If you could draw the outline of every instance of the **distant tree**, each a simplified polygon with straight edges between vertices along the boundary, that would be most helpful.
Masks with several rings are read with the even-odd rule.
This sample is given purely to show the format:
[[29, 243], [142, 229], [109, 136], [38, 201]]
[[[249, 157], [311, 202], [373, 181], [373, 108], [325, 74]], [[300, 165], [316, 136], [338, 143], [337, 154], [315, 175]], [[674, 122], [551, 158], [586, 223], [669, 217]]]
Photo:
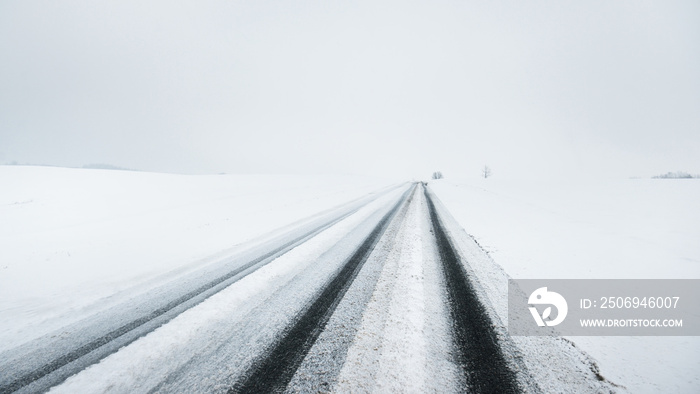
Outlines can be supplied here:
[[432, 174], [432, 179], [442, 179], [443, 177], [442, 173], [439, 171], [437, 171]]
[[486, 166], [484, 166], [482, 170], [482, 175], [485, 179], [491, 176], [492, 175], [492, 171], [491, 171], [490, 167]]

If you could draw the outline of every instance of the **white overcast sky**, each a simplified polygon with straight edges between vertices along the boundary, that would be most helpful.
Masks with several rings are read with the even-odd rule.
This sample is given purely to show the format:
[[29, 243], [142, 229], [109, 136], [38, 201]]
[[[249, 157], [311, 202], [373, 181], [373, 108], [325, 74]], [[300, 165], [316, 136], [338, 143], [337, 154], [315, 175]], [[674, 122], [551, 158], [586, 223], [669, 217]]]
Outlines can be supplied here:
[[371, 173], [406, 176], [428, 176], [434, 169], [455, 177], [477, 176], [481, 167], [488, 163], [496, 177], [594, 176], [648, 176], [677, 169], [700, 174], [700, 1], [421, 1], [130, 1], [62, 1], [4, 0], [0, 2], [0, 163], [12, 162], [74, 166], [99, 162], [140, 170], [191, 173]]

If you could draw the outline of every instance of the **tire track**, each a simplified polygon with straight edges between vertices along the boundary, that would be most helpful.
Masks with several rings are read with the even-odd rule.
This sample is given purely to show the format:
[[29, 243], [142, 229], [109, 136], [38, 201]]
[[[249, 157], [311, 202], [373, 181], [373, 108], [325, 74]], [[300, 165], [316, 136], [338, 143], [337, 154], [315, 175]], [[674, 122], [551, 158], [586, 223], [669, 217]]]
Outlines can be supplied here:
[[401, 232], [407, 220], [412, 206], [421, 195], [417, 189], [411, 194], [412, 202], [402, 206], [397, 214], [397, 218], [390, 223], [384, 234], [375, 246], [373, 251], [339, 303], [319, 336], [285, 389], [285, 393], [327, 392], [331, 389], [342, 392], [338, 385], [341, 371], [352, 361], [348, 361], [350, 349], [356, 345], [363, 321], [375, 295], [383, 290], [377, 288], [387, 264], [392, 264], [387, 257], [392, 250], [400, 249], [400, 243], [403, 238]]
[[317, 298], [282, 335], [277, 342], [265, 356], [254, 364], [234, 386], [229, 389], [228, 393], [269, 392], [278, 392], [283, 390], [291, 380], [302, 361], [313, 345], [358, 273], [393, 219], [402, 206], [410, 203], [410, 198], [418, 185], [414, 185], [411, 189], [405, 192], [394, 207], [385, 215], [375, 228], [346, 262], [336, 276], [327, 283]]
[[509, 366], [499, 345], [498, 339], [486, 310], [478, 297], [472, 283], [465, 270], [441, 223], [433, 203], [425, 187], [424, 192], [428, 205], [432, 226], [437, 242], [447, 288], [448, 301], [456, 350], [456, 358], [463, 370], [469, 392], [482, 393], [518, 393], [523, 391], [517, 383], [516, 374]]
[[[386, 249], [382, 269], [370, 300], [362, 313], [362, 320], [342, 369], [335, 379], [328, 379], [333, 391], [344, 392], [455, 392], [464, 387], [461, 370], [453, 360], [453, 343], [441, 263], [433, 235], [430, 231], [431, 225], [422, 190], [416, 190], [414, 199], [406, 214], [402, 227], [396, 231], [396, 240], [390, 249]], [[317, 375], [307, 372], [308, 379], [315, 379]], [[351, 299], [340, 304], [356, 304]], [[286, 392], [297, 392], [294, 387]]]

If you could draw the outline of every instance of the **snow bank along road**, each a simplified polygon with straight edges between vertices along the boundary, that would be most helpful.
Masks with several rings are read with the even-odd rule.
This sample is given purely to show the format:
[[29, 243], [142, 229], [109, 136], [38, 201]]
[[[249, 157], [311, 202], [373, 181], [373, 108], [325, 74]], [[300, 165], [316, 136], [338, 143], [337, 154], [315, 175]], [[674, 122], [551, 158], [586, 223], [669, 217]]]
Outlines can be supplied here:
[[[554, 338], [517, 339], [507, 336], [493, 286], [506, 276], [496, 268], [484, 269], [485, 253], [450, 219], [449, 214], [423, 183], [402, 186], [346, 205], [298, 224], [294, 229], [268, 237], [243, 251], [192, 273], [183, 274], [79, 322], [0, 354], [0, 392], [247, 392], [373, 392], [455, 392], [599, 392], [620, 390], [600, 376], [594, 363], [569, 342]], [[472, 259], [481, 265], [476, 269], [469, 264]]]

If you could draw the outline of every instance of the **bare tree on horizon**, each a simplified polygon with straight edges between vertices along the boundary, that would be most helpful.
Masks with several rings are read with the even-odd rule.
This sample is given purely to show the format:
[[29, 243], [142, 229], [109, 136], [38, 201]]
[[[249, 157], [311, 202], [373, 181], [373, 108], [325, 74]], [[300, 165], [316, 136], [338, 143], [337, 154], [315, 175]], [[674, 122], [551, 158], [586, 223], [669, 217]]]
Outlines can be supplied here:
[[482, 175], [485, 179], [492, 175], [492, 171], [491, 171], [490, 167], [485, 165], [482, 171]]

